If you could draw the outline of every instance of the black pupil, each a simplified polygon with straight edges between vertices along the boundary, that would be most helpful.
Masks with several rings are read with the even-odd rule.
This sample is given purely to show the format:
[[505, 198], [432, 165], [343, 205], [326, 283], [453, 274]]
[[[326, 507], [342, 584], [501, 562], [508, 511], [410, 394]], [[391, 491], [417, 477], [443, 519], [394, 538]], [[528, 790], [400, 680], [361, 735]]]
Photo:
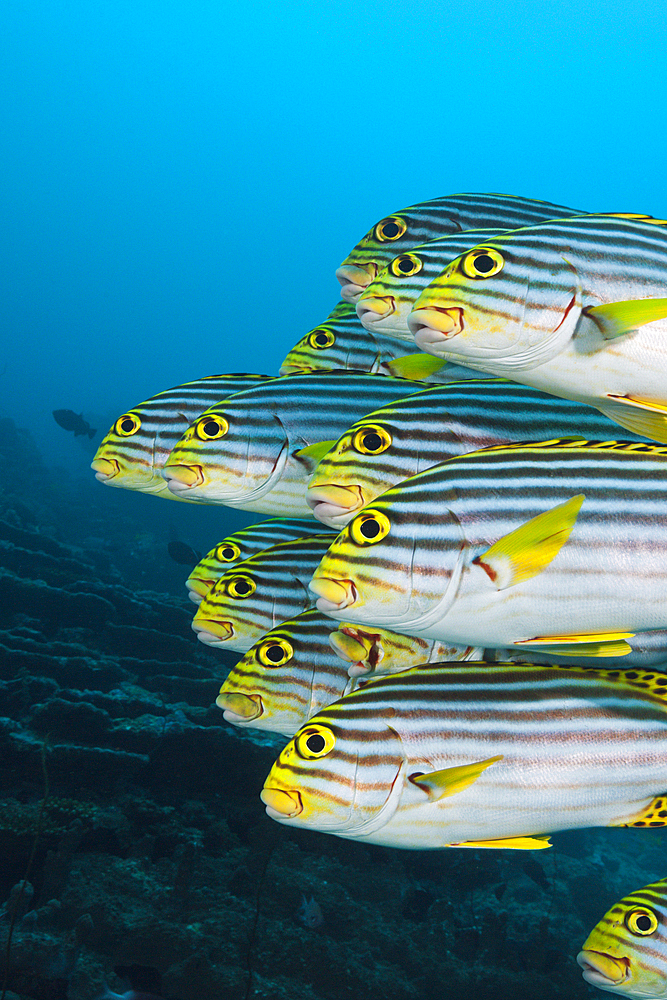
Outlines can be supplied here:
[[315, 343], [319, 346], [326, 346], [328, 342], [328, 338], [326, 333], [319, 333], [314, 336]]
[[398, 236], [399, 232], [399, 228], [397, 224], [393, 222], [391, 222], [384, 225], [383, 230], [383, 235], [387, 238], [392, 238]]
[[650, 930], [651, 924], [650, 918], [646, 915], [642, 915], [637, 918], [636, 923], [637, 928], [642, 931], [646, 931]]
[[367, 433], [363, 439], [363, 443], [366, 449], [370, 451], [374, 451], [380, 448], [382, 444], [382, 438], [376, 433]]
[[236, 582], [236, 591], [238, 595], [242, 595], [250, 593], [251, 588], [250, 584], [246, 581], [241, 580]]
[[312, 753], [320, 753], [325, 747], [325, 740], [320, 734], [313, 734], [306, 740], [306, 745]]
[[210, 420], [205, 423], [204, 428], [204, 432], [209, 436], [215, 436], [219, 431], [219, 425], [216, 421]]
[[277, 663], [283, 659], [283, 651], [280, 645], [274, 644], [267, 648], [266, 653], [267, 658], [272, 662]]
[[122, 422], [121, 426], [123, 431], [127, 433], [131, 432], [134, 428], [134, 421], [130, 418], [125, 418]]
[[413, 267], [413, 261], [408, 258], [403, 258], [399, 260], [398, 269], [403, 273], [408, 273], [412, 271]]
[[223, 558], [229, 560], [233, 558], [235, 554], [235, 550], [231, 547], [225, 547], [222, 551]]
[[474, 259], [475, 269], [480, 273], [488, 273], [494, 266], [494, 262], [491, 256], [487, 254], [481, 254]]
[[361, 534], [365, 537], [369, 539], [376, 537], [381, 529], [376, 519], [368, 519], [363, 521], [360, 527]]

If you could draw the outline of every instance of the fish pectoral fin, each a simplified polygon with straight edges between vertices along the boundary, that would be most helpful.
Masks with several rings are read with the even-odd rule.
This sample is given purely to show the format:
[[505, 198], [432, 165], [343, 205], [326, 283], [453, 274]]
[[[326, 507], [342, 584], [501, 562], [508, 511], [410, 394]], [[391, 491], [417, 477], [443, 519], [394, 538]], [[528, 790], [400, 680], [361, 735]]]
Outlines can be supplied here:
[[667, 445], [667, 407], [655, 402], [643, 400], [629, 394], [621, 395], [607, 393], [607, 399], [611, 401], [608, 406], [598, 405], [598, 409], [606, 416], [628, 430]]
[[653, 321], [667, 317], [667, 298], [648, 298], [646, 299], [629, 300], [586, 307], [581, 311], [593, 320], [600, 331], [605, 340], [612, 340], [635, 331], [642, 326]]
[[581, 494], [538, 515], [497, 541], [485, 552], [475, 558], [472, 563], [480, 566], [500, 591], [538, 575], [552, 561], [569, 538], [586, 495]]
[[446, 366], [447, 362], [428, 354], [416, 353], [395, 359], [385, 364], [385, 368], [392, 376], [419, 380], [427, 377]]
[[468, 841], [449, 844], [449, 847], [526, 850], [540, 850], [552, 847], [548, 836], [537, 836], [535, 837], [521, 837], [481, 841]]
[[667, 793], [655, 798], [631, 820], [625, 822], [608, 824], [611, 826], [645, 828], [651, 828], [664, 827], [667, 823]]
[[632, 652], [632, 648], [625, 640], [634, 636], [634, 633], [625, 632], [577, 634], [541, 637], [515, 641], [512, 645], [533, 647], [550, 651], [554, 654], [571, 656], [608, 657], [623, 656]]
[[430, 801], [434, 802], [462, 791], [474, 782], [482, 773], [487, 768], [498, 761], [503, 759], [503, 755], [498, 755], [476, 763], [447, 768], [426, 774], [416, 774], [408, 776], [410, 781], [426, 792]]
[[308, 472], [312, 473], [320, 461], [329, 450], [333, 447], [336, 442], [335, 440], [328, 440], [312, 444], [293, 452], [293, 457], [303, 464]]

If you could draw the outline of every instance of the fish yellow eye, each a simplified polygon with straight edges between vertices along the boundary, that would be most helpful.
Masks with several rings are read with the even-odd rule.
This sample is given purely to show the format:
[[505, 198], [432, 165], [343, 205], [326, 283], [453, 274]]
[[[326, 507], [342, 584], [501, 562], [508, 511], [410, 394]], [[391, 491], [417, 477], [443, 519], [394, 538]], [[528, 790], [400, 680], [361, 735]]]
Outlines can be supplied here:
[[398, 277], [415, 275], [423, 268], [423, 262], [419, 257], [414, 254], [408, 253], [396, 257], [389, 265], [391, 273]]
[[234, 598], [244, 599], [252, 595], [256, 589], [256, 584], [250, 576], [243, 575], [239, 575], [230, 579], [227, 584], [227, 593]]
[[139, 417], [132, 413], [127, 413], [118, 418], [115, 425], [115, 431], [120, 436], [132, 436], [138, 431], [141, 426], [141, 421]]
[[358, 430], [355, 434], [352, 442], [354, 449], [362, 454], [369, 455], [377, 455], [382, 453], [388, 449], [392, 442], [391, 436], [381, 425], [369, 425]]
[[384, 538], [389, 533], [391, 526], [389, 519], [382, 513], [378, 511], [366, 510], [351, 522], [350, 529], [352, 540], [359, 545], [372, 545]]
[[407, 225], [401, 217], [395, 216], [390, 216], [380, 221], [375, 228], [375, 235], [378, 241], [382, 242], [389, 241], [394, 241], [404, 235], [407, 229]]
[[229, 542], [224, 542], [216, 547], [215, 554], [216, 559], [221, 562], [230, 562], [239, 558], [241, 554], [240, 549], [235, 543]]
[[202, 440], [214, 440], [222, 437], [229, 431], [229, 424], [225, 418], [217, 415], [212, 415], [201, 418], [196, 425], [196, 432], [198, 437]]
[[636, 935], [645, 936], [653, 934], [658, 927], [659, 922], [654, 912], [646, 908], [641, 907], [629, 911], [625, 917], [625, 923], [630, 932]]
[[308, 760], [322, 757], [328, 754], [334, 747], [336, 740], [332, 732], [324, 726], [314, 724], [306, 728], [295, 737], [295, 749], [301, 757]]
[[462, 260], [461, 265], [463, 272], [467, 277], [474, 278], [485, 278], [493, 276], [502, 270], [504, 263], [504, 258], [498, 251], [492, 248], [476, 248], [468, 253]]
[[335, 342], [335, 336], [332, 332], [325, 329], [319, 329], [312, 332], [308, 337], [308, 344], [313, 348], [317, 350], [322, 350], [331, 347]]
[[257, 657], [262, 664], [268, 667], [275, 667], [280, 666], [288, 662], [292, 658], [294, 653], [293, 648], [287, 640], [283, 639], [271, 639], [261, 644], [257, 652]]

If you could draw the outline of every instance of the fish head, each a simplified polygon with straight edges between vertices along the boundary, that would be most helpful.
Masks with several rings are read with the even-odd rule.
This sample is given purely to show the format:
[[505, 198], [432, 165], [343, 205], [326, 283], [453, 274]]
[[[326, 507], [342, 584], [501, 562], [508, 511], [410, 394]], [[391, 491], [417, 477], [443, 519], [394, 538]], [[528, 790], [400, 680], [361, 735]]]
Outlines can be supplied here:
[[435, 641], [418, 637], [409, 636], [383, 629], [357, 625], [342, 621], [337, 630], [330, 633], [329, 640], [330, 644], [340, 658], [350, 664], [348, 671], [350, 677], [358, 677], [371, 674], [375, 676], [391, 673], [401, 672], [418, 664], [428, 662]]
[[424, 351], [471, 367], [511, 376], [514, 371], [533, 368], [548, 361], [560, 353], [572, 337], [581, 313], [582, 297], [579, 275], [565, 253], [549, 247], [536, 249], [536, 239], [525, 235], [539, 231], [525, 229], [481, 244], [456, 257], [419, 296], [409, 317], [408, 324], [417, 346]]
[[258, 580], [258, 573], [253, 566], [248, 567], [249, 559], [221, 576], [202, 600], [192, 622], [192, 628], [201, 642], [214, 647], [245, 652], [258, 640], [271, 624], [256, 606], [256, 601], [250, 600], [264, 580]]
[[[174, 495], [170, 495], [161, 473], [162, 468], [168, 457], [173, 441], [171, 437], [164, 434], [161, 424], [150, 405], [140, 404], [117, 419], [103, 439], [95, 454], [91, 466], [98, 480], [106, 485], [139, 491], [175, 499]], [[182, 419], [179, 427], [179, 415], [174, 415], [175, 426], [181, 434], [189, 425], [187, 419]]]
[[601, 989], [634, 997], [667, 997], [667, 880], [662, 880], [629, 895], [609, 910], [592, 931], [576, 958], [583, 971], [583, 978], [589, 983]]
[[335, 619], [402, 631], [418, 631], [441, 608], [443, 616], [457, 591], [465, 542], [460, 522], [444, 502], [431, 512], [422, 504], [399, 494], [411, 481], [389, 491], [358, 513], [336, 538], [319, 564], [310, 583], [310, 588], [318, 597], [317, 608]]
[[[261, 794], [268, 815], [279, 822], [353, 838], [374, 832], [388, 821], [396, 810], [404, 783], [405, 759], [402, 741], [386, 718], [395, 712], [390, 706], [375, 713], [364, 712], [362, 718], [345, 718], [346, 698], [316, 715], [301, 728], [281, 753], [270, 771]], [[336, 709], [345, 706], [342, 716]]]
[[219, 543], [204, 556], [191, 572], [185, 583], [190, 599], [199, 605], [223, 574], [243, 558], [241, 550], [234, 537], [230, 536]]
[[[243, 392], [234, 399], [228, 399], [222, 407], [214, 406], [204, 411], [175, 445], [163, 469], [163, 475], [171, 492], [179, 498], [223, 504], [244, 509], [265, 511], [261, 501], [280, 480], [287, 458], [288, 434], [270, 402]], [[240, 399], [250, 395], [251, 399]]]
[[340, 302], [325, 321], [306, 334], [291, 350], [281, 365], [280, 374], [285, 375], [303, 371], [310, 371], [340, 369], [349, 369], [369, 372], [375, 370], [379, 352], [378, 346], [371, 335], [366, 332], [360, 324], [354, 304]]
[[342, 696], [349, 681], [346, 667], [329, 645], [328, 638], [336, 624], [316, 610], [309, 610], [267, 632], [233, 668], [221, 688], [217, 703], [225, 712], [224, 717], [228, 722], [278, 732], [291, 737], [313, 715]]

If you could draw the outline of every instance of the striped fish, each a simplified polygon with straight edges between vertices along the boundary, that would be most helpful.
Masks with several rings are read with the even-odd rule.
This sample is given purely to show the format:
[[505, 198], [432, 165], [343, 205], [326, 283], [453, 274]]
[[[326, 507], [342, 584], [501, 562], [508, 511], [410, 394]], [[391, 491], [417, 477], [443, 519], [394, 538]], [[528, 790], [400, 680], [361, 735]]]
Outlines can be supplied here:
[[262, 513], [295, 517], [313, 517], [305, 495], [308, 480], [316, 464], [336, 437], [367, 412], [424, 387], [422, 382], [367, 374], [334, 371], [281, 377], [225, 401], [224, 406], [207, 409], [175, 445], [162, 471], [171, 491], [180, 498], [221, 504]]
[[220, 577], [238, 563], [255, 555], [263, 550], [285, 541], [293, 541], [305, 536], [324, 533], [326, 529], [321, 523], [308, 519], [271, 518], [240, 530], [226, 537], [207, 553], [205, 557], [195, 566], [185, 584], [189, 592], [190, 599], [195, 603], [199, 604], [212, 588]]
[[375, 334], [412, 343], [413, 337], [408, 324], [408, 318], [416, 301], [427, 286], [440, 275], [447, 264], [466, 251], [507, 231], [494, 229], [475, 229], [451, 235], [416, 246], [411, 250], [395, 257], [389, 263], [366, 288], [357, 300], [356, 309], [359, 320], [366, 330]]
[[180, 499], [169, 491], [161, 473], [162, 468], [176, 442], [203, 411], [218, 402], [240, 391], [271, 381], [271, 376], [239, 374], [209, 376], [177, 386], [162, 392], [139, 404], [118, 418], [101, 443], [91, 464], [98, 480], [108, 485], [135, 490], [172, 499]]
[[268, 776], [261, 795], [269, 816], [281, 822], [364, 842], [403, 848], [442, 848], [451, 846], [537, 849], [550, 846], [545, 835], [558, 830], [603, 826], [649, 825], [657, 799], [667, 786], [667, 676], [641, 671], [588, 671], [570, 667], [441, 663], [385, 677], [351, 693], [310, 719], [281, 753]]
[[[626, 896], [609, 910], [591, 932], [576, 960], [583, 970], [583, 980], [601, 989], [631, 997], [664, 998], [667, 994], [667, 879], [662, 879]], [[654, 821], [648, 820], [647, 826], [662, 826], [667, 816], [667, 798], [655, 801], [656, 815]]]
[[441, 384], [452, 379], [473, 378], [477, 375], [469, 369], [453, 365], [424, 353], [406, 355], [405, 347], [392, 338], [371, 332], [363, 327], [353, 304], [339, 302], [324, 322], [304, 336], [287, 355], [280, 369], [280, 375], [309, 371], [341, 369], [417, 379], [433, 384]]
[[[433, 388], [414, 394], [367, 415], [345, 432], [319, 462], [309, 483], [307, 498], [315, 517], [323, 523], [338, 528], [344, 526], [358, 510], [401, 481], [452, 457], [502, 443], [571, 436], [602, 440], [616, 437], [618, 428], [594, 408], [547, 394], [533, 388], [495, 379], [480, 379]], [[639, 441], [646, 439], [628, 434], [628, 439]]]
[[424, 351], [491, 374], [504, 376], [565, 397], [594, 405], [623, 427], [667, 444], [667, 221], [641, 217], [593, 216], [553, 221], [488, 240], [458, 258], [418, 297], [408, 323], [418, 346]]
[[478, 228], [513, 229], [522, 226], [531, 226], [545, 220], [585, 214], [583, 212], [547, 202], [494, 193], [466, 193], [445, 196], [410, 206], [380, 220], [354, 248], [335, 272], [341, 286], [341, 298], [348, 302], [354, 302], [379, 272], [397, 255], [408, 252], [418, 245], [466, 230]]
[[453, 642], [488, 647], [546, 648], [564, 655], [620, 655], [631, 650], [624, 639], [637, 632], [667, 628], [667, 449], [648, 444], [589, 443], [568, 440], [494, 447], [449, 460], [397, 485], [360, 512], [337, 537], [310, 582], [320, 610], [336, 618]]
[[237, 564], [222, 576], [201, 603], [191, 625], [200, 640], [208, 645], [245, 652], [270, 629], [312, 607], [316, 599], [308, 588], [309, 579], [331, 542], [331, 534], [321, 534], [275, 545]]

